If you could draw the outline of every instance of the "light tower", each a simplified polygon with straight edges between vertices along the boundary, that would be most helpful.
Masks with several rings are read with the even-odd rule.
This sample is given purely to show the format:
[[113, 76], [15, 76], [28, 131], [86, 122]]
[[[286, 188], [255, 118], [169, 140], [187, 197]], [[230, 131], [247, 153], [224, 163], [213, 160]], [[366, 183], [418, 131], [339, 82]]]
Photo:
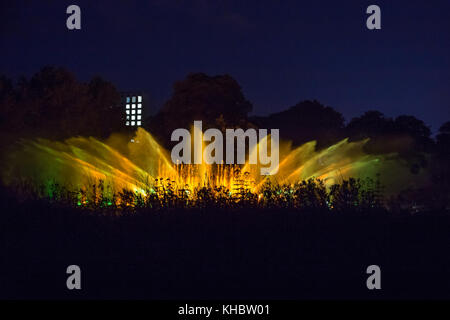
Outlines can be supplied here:
[[143, 124], [145, 105], [145, 96], [140, 92], [125, 92], [121, 94], [122, 98], [122, 103], [124, 115], [125, 122], [125, 126], [131, 128], [137, 127], [141, 127]]

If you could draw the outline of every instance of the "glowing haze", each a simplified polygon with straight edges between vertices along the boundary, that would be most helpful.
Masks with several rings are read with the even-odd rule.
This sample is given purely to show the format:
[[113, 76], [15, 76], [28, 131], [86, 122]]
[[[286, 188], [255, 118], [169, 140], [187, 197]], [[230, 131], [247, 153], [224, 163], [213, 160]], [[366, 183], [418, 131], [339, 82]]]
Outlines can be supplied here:
[[[261, 176], [261, 165], [248, 163], [231, 165], [227, 164], [208, 164], [204, 161], [200, 164], [187, 164], [173, 165], [169, 152], [156, 142], [152, 135], [139, 127], [132, 142], [124, 136], [116, 134], [103, 142], [94, 138], [79, 137], [71, 138], [61, 142], [43, 139], [29, 140], [21, 140], [19, 144], [8, 156], [2, 170], [2, 178], [6, 186], [30, 181], [34, 186], [44, 186], [51, 182], [57, 184], [75, 192], [102, 182], [112, 193], [126, 189], [146, 196], [148, 191], [167, 180], [178, 190], [186, 190], [204, 186], [217, 187], [223, 186], [233, 193], [233, 186], [239, 181], [244, 180], [250, 191], [257, 193], [265, 179], [270, 179], [273, 183], [290, 184], [311, 178], [322, 179], [328, 187], [350, 177], [373, 178], [379, 173], [383, 184], [390, 190], [398, 190], [409, 174], [407, 168], [402, 166], [394, 154], [381, 156], [365, 154], [363, 147], [367, 140], [356, 142], [350, 142], [346, 139], [320, 151], [316, 151], [316, 142], [312, 141], [292, 149], [290, 142], [279, 142], [280, 162], [278, 167], [272, 170], [278, 172], [271, 176]], [[246, 159], [251, 158], [253, 153], [257, 152], [258, 145], [248, 152]], [[389, 181], [395, 171], [395, 181]]]

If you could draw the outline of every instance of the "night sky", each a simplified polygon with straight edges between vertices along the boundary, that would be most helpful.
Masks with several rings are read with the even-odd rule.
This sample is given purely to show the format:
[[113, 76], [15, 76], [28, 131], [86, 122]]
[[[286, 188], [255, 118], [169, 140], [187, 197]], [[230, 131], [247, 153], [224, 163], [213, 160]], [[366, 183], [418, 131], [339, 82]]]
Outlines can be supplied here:
[[[450, 120], [450, 0], [418, 1], [372, 1], [354, 0], [276, 1], [137, 1], [133, 0], [121, 1], [0, 1], [1, 48], [0, 72], [12, 77], [29, 76], [45, 65], [65, 66], [84, 81], [97, 74], [111, 81], [121, 90], [143, 90], [151, 96], [156, 109], [171, 95], [173, 81], [182, 79], [190, 72], [203, 72], [212, 75], [228, 73], [242, 85], [244, 94], [254, 105], [253, 114], [263, 115], [285, 109], [304, 99], [315, 99], [342, 112], [347, 120], [371, 109], [377, 109], [389, 116], [411, 114], [425, 121], [435, 132], [444, 121]], [[82, 31], [69, 31], [66, 27], [66, 7], [72, 4], [80, 5], [82, 14]], [[380, 5], [382, 12], [382, 30], [369, 31], [366, 27], [366, 7], [372, 4]]]

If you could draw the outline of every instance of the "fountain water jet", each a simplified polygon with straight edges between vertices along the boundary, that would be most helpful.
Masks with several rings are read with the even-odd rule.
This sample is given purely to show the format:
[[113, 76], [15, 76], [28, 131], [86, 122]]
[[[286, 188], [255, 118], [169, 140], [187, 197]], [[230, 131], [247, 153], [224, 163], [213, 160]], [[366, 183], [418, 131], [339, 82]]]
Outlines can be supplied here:
[[[234, 185], [244, 183], [248, 190], [257, 193], [265, 181], [288, 185], [311, 178], [322, 179], [328, 187], [350, 177], [361, 178], [375, 178], [377, 173], [382, 173], [383, 183], [390, 183], [388, 178], [391, 174], [384, 175], [385, 172], [395, 170], [397, 178], [408, 175], [408, 169], [401, 165], [394, 155], [370, 155], [365, 153], [363, 149], [368, 140], [352, 142], [345, 139], [325, 149], [317, 151], [315, 140], [292, 149], [290, 142], [280, 143], [280, 162], [277, 174], [272, 176], [260, 176], [260, 165], [247, 163], [244, 165], [206, 164], [204, 160], [200, 165], [189, 164], [176, 165], [172, 163], [169, 153], [144, 129], [140, 128], [135, 132], [134, 142], [127, 141], [126, 145], [117, 141], [112, 137], [103, 142], [91, 137], [77, 137], [68, 139], [63, 142], [57, 142], [44, 139], [28, 140], [21, 140], [17, 147], [9, 154], [1, 173], [4, 184], [11, 185], [21, 181], [31, 181], [35, 185], [45, 185], [49, 181], [53, 181], [69, 190], [77, 191], [95, 184], [101, 181], [110, 188], [110, 193], [119, 192], [124, 189], [147, 195], [149, 191], [164, 183], [169, 183], [175, 191], [207, 186], [212, 187], [223, 187], [231, 193], [236, 189]], [[257, 144], [250, 152], [257, 152]]]

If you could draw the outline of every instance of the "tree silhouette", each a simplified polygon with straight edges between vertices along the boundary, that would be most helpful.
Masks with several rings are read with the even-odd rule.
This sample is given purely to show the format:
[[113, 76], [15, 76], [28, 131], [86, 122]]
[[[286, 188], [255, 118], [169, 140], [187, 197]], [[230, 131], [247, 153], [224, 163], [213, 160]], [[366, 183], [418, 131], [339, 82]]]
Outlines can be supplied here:
[[392, 119], [385, 117], [381, 112], [372, 110], [364, 113], [362, 116], [354, 118], [350, 121], [346, 127], [346, 132], [351, 140], [360, 140], [368, 138], [373, 138], [388, 134], [392, 132], [394, 127], [394, 123]]
[[365, 151], [372, 154], [397, 153], [403, 159], [410, 168], [413, 173], [418, 173], [421, 169], [426, 167], [428, 162], [425, 153], [432, 151], [434, 146], [430, 129], [420, 120], [412, 116], [402, 115], [394, 119], [385, 117], [380, 111], [368, 111], [361, 116], [352, 119], [346, 127], [346, 132], [352, 142], [358, 140], [369, 138], [369, 142], [365, 146]]
[[252, 109], [252, 104], [246, 100], [238, 83], [231, 76], [227, 75], [209, 76], [203, 73], [190, 73], [184, 80], [175, 82], [172, 96], [164, 105], [157, 115], [150, 120], [149, 129], [153, 132], [157, 132], [165, 141], [170, 140], [170, 136], [173, 130], [180, 128], [184, 128], [189, 129], [193, 124], [194, 120], [202, 120], [204, 129], [214, 127], [220, 129], [239, 127], [243, 128], [248, 126], [247, 119], [247, 115]]
[[0, 76], [0, 127], [4, 127], [7, 126], [9, 116], [12, 115], [15, 101], [14, 96], [14, 90], [12, 80], [4, 76]]
[[414, 139], [414, 151], [419, 152], [431, 152], [433, 148], [433, 142], [431, 138], [431, 132], [430, 128], [425, 125], [423, 121], [418, 119], [413, 116], [401, 115], [395, 119], [394, 124], [394, 132], [401, 135], [407, 135]]
[[317, 101], [311, 101], [307, 100], [297, 104], [284, 111], [272, 114], [266, 117], [253, 117], [251, 120], [260, 127], [267, 128], [280, 129], [280, 134], [281, 138], [292, 141], [294, 145], [299, 145], [308, 141], [317, 140], [319, 148], [333, 144], [343, 137], [344, 120], [343, 115], [330, 107], [325, 106]]
[[449, 121], [445, 123], [440, 127], [438, 135], [436, 136], [437, 148], [438, 154], [444, 157], [449, 157], [450, 155], [450, 121]]
[[14, 87], [11, 81], [4, 77], [0, 78], [0, 100], [1, 108], [0, 119], [4, 133], [13, 132], [18, 136], [33, 136], [57, 138], [65, 138], [77, 135], [88, 135], [103, 137], [122, 127], [121, 114], [119, 107], [120, 95], [112, 84], [98, 77], [93, 78], [89, 83], [79, 82], [72, 73], [62, 68], [50, 67], [45, 67], [28, 79], [22, 77]]

